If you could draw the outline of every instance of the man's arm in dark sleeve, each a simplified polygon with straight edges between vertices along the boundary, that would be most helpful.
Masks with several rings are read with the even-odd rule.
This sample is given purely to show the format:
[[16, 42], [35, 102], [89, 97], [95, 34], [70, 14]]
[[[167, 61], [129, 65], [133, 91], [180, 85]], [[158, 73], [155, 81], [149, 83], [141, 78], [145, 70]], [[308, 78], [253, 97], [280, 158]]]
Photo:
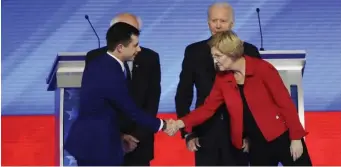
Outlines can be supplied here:
[[129, 118], [136, 122], [139, 126], [143, 126], [148, 129], [152, 132], [154, 133], [161, 130], [161, 129], [164, 125], [163, 121], [160, 119], [156, 118], [148, 113], [145, 112], [138, 108], [129, 94], [127, 85], [126, 84], [126, 80], [123, 75], [117, 73], [111, 75], [115, 75], [118, 77], [102, 77], [102, 80], [98, 80], [101, 84], [102, 85], [100, 90], [103, 95], [108, 99], [108, 101]]
[[[160, 65], [159, 54], [155, 52], [151, 52], [151, 55], [147, 55], [150, 57], [150, 66], [149, 66], [151, 74], [149, 80], [148, 84], [149, 83], [147, 92], [146, 103], [143, 109], [151, 115], [155, 117], [156, 117], [158, 111], [160, 99], [161, 91], [161, 69]], [[153, 133], [152, 132], [145, 128], [140, 126], [135, 126], [135, 128], [132, 134], [132, 135], [140, 140]]]
[[[175, 102], [177, 117], [180, 118], [190, 113], [190, 107], [192, 103], [193, 99], [193, 95], [194, 77], [195, 73], [194, 72], [194, 66], [193, 64], [195, 60], [194, 60], [192, 51], [190, 46], [187, 46], [185, 50], [184, 58], [182, 63], [182, 67], [179, 78], [179, 82], [177, 88], [175, 99]], [[188, 134], [183, 130], [181, 130], [181, 134], [183, 138], [191, 136], [193, 137], [194, 136], [194, 132], [191, 133], [193, 134]]]
[[246, 42], [244, 42], [244, 54], [245, 54], [251, 57], [261, 58], [258, 48], [254, 45]]

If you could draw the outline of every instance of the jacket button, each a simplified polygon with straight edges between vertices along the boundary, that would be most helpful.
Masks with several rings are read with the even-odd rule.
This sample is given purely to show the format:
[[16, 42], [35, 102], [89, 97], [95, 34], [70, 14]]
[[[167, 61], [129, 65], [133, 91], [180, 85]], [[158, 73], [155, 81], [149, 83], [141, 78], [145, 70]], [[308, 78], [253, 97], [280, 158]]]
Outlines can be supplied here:
[[279, 117], [280, 116], [276, 115], [276, 119], [279, 119]]

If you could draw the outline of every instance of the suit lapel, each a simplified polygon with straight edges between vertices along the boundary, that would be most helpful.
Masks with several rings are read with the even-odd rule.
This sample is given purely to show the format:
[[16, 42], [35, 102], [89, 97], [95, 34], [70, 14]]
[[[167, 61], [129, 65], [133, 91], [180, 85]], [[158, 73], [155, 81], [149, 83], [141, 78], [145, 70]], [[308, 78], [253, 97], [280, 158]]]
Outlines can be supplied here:
[[145, 56], [140, 52], [135, 58], [133, 62], [132, 69], [132, 81], [131, 85], [132, 85], [131, 89], [132, 91], [132, 95], [135, 100], [136, 104], [141, 107], [143, 106], [146, 99], [145, 99], [147, 91], [147, 84], [148, 79], [146, 79], [148, 76], [148, 71], [145, 70], [146, 66], [145, 62], [141, 62], [146, 60], [143, 60], [142, 56]]
[[206, 55], [210, 55], [209, 59], [209, 63], [211, 67], [212, 65], [213, 63], [213, 67], [210, 69], [214, 69], [212, 70], [217, 71], [218, 70], [214, 62], [213, 56], [211, 54], [210, 48], [208, 44], [208, 41], [213, 37], [208, 38], [208, 39], [203, 41], [204, 45], [207, 45], [207, 50], [208, 54]]
[[136, 76], [139, 66], [139, 62], [140, 62], [138, 57], [140, 56], [136, 56], [136, 57], [133, 62], [132, 65], [132, 72], [133, 80], [137, 75]]

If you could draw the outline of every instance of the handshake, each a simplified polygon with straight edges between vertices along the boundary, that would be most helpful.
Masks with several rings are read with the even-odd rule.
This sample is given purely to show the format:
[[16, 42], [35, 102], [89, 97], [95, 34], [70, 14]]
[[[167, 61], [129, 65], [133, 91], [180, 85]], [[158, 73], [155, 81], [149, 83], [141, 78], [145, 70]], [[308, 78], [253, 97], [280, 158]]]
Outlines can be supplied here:
[[[184, 128], [185, 126], [183, 122], [184, 121], [178, 120], [168, 119], [170, 120], [161, 120], [165, 122], [164, 123], [162, 130], [164, 132], [170, 136], [174, 136], [177, 131], [181, 128]], [[134, 151], [137, 148], [139, 141], [137, 138], [131, 135], [127, 134], [122, 134], [121, 137], [123, 148], [124, 152], [127, 153]]]
[[163, 122], [165, 122], [165, 123], [162, 129], [162, 131], [169, 135], [170, 136], [174, 136], [176, 132], [180, 129], [185, 127], [185, 125], [182, 120], [177, 120], [169, 119]]

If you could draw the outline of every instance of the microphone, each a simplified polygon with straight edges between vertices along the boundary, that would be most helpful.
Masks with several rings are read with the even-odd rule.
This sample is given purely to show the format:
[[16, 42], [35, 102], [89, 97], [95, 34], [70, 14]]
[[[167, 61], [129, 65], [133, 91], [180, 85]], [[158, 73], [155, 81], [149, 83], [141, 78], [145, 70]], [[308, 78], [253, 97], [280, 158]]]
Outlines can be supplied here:
[[263, 38], [261, 24], [260, 20], [260, 16], [259, 12], [260, 14], [260, 10], [258, 7], [256, 10], [258, 16], [258, 20], [260, 32], [261, 44], [261, 46], [260, 51], [264, 51], [263, 44]]
[[100, 48], [100, 40], [98, 35], [92, 24], [89, 19], [89, 16], [87, 15], [85, 15], [85, 19], [87, 20], [91, 27], [97, 38], [98, 42], [98, 48]]

